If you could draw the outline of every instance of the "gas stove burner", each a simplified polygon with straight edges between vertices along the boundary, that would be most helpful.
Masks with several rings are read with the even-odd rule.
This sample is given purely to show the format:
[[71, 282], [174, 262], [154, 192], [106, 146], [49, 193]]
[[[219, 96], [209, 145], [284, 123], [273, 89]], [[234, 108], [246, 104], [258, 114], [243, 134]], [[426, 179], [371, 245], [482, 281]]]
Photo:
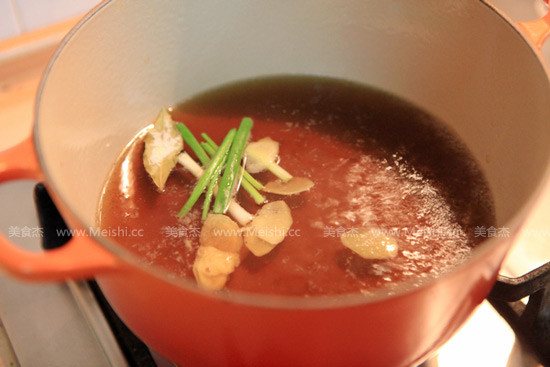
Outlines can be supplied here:
[[[518, 278], [510, 278], [499, 276], [497, 281], [488, 298], [489, 302], [510, 325], [515, 332], [519, 340], [533, 350], [543, 364], [550, 366], [550, 262]], [[93, 294], [105, 317], [112, 331], [119, 346], [130, 366], [147, 367], [176, 366], [150, 351], [144, 343], [129, 330], [112, 309], [94, 281], [88, 281], [87, 285]], [[43, 229], [42, 246], [46, 249], [53, 249], [64, 245], [70, 238], [57, 236], [58, 231], [67, 228], [65, 223], [50, 197], [44, 185], [37, 184], [34, 191], [34, 196], [40, 224]], [[431, 358], [417, 367], [438, 367], [437, 358]], [[520, 300], [529, 296], [529, 301], [526, 305]]]

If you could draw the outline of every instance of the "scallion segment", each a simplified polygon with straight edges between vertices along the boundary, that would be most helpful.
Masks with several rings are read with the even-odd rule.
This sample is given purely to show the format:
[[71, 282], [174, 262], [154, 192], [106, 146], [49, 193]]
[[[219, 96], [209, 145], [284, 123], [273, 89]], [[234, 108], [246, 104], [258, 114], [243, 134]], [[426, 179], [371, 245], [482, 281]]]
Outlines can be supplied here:
[[[223, 164], [218, 166], [213, 175], [213, 179], [210, 181], [206, 190], [205, 197], [203, 205], [202, 219], [205, 220], [207, 218], [211, 203], [218, 184], [221, 172], [223, 168]], [[227, 151], [224, 156], [222, 161], [225, 163], [227, 156]], [[215, 152], [214, 150], [213, 154], [209, 154], [214, 158]], [[207, 153], [210, 151], [205, 149]]]
[[279, 165], [273, 162], [267, 162], [266, 166], [268, 170], [276, 176], [283, 181], [288, 181], [294, 177], [287, 171]]
[[[214, 152], [218, 149], [218, 145], [205, 133], [200, 134], [206, 142], [202, 142], [201, 145], [208, 154], [213, 155], [209, 152]], [[245, 169], [243, 173], [243, 179], [247, 181], [257, 190], [262, 190], [265, 186], [258, 181], [248, 172]]]
[[215, 147], [206, 142], [201, 142], [201, 145], [205, 151], [206, 151], [208, 155], [213, 156], [218, 148], [217, 144]]
[[[248, 212], [238, 204], [235, 200], [231, 200], [228, 211], [233, 218], [242, 226], [247, 225], [250, 221], [254, 219], [254, 215]], [[178, 155], [178, 162], [198, 179], [203, 175], [204, 171], [202, 167], [185, 151]], [[214, 195], [218, 194], [216, 188], [214, 188]]]
[[251, 184], [254, 188], [258, 190], [262, 190], [264, 187], [264, 185], [262, 184], [253, 177], [250, 173], [245, 170], [244, 170], [243, 174], [243, 178]]
[[204, 150], [191, 131], [182, 123], [175, 123], [183, 139], [190, 147], [196, 155], [199, 160], [204, 167], [209, 163], [210, 159]]
[[[240, 167], [238, 173], [238, 175], [244, 174], [241, 182], [241, 186], [248, 192], [255, 202], [259, 205], [263, 204], [267, 200], [246, 177], [247, 172]], [[213, 156], [218, 148], [214, 143], [215, 148], [210, 144], [206, 142], [201, 142], [201, 145], [207, 153], [211, 156]], [[264, 185], [262, 185], [254, 179], [252, 178], [262, 189]], [[250, 176], [250, 174], [247, 175]]]
[[202, 133], [201, 135], [206, 142], [212, 147], [216, 149], [218, 148], [218, 146], [206, 133]]
[[217, 173], [214, 179], [212, 179], [208, 185], [205, 195], [204, 204], [203, 202], [202, 220], [206, 220], [210, 207], [211, 202], [214, 195], [214, 191], [216, 186], [218, 182], [218, 179], [219, 173]]
[[214, 177], [214, 175], [218, 167], [224, 163], [224, 158], [226, 154], [234, 144], [233, 143], [237, 133], [236, 129], [231, 129], [226, 136], [219, 148], [206, 167], [203, 174], [200, 178], [191, 195], [178, 214], [179, 217], [186, 215], [191, 209], [198, 199], [208, 184]]
[[[265, 203], [266, 199], [263, 195], [262, 195], [254, 188], [250, 182], [243, 177], [242, 182], [241, 180], [241, 185], [250, 195], [258, 205]], [[239, 172], [242, 171], [242, 166], [239, 171]]]
[[[226, 164], [223, 175], [219, 183], [218, 195], [215, 200], [213, 208], [213, 213], [225, 213], [231, 200], [232, 192], [240, 165], [245, 145], [253, 125], [252, 119], [244, 117], [235, 135], [228, 154]], [[223, 142], [222, 144], [216, 152], [216, 157], [222, 149]]]

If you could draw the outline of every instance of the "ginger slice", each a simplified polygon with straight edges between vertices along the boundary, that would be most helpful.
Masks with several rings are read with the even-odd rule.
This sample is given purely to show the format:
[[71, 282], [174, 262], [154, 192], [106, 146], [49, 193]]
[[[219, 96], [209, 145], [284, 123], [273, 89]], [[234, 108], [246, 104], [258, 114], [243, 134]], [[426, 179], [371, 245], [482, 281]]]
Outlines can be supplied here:
[[253, 234], [263, 240], [271, 244], [275, 245], [283, 241], [293, 222], [290, 209], [284, 201], [278, 200], [264, 205], [259, 211], [256, 216], [248, 226], [249, 229], [252, 229]]
[[209, 214], [203, 225], [200, 236], [200, 245], [214, 247], [222, 251], [237, 253], [239, 253], [243, 244], [243, 241], [240, 228], [237, 223], [227, 216], [222, 214]]
[[254, 235], [252, 231], [244, 230], [244, 241], [245, 247], [257, 257], [263, 256], [273, 250], [277, 246], [263, 240], [255, 235]]
[[256, 256], [262, 256], [268, 253], [278, 244], [284, 240], [293, 222], [290, 209], [284, 201], [275, 201], [264, 205], [259, 211], [256, 216], [244, 230], [245, 234], [245, 238], [244, 242], [246, 247]]
[[219, 290], [224, 287], [228, 279], [229, 274], [231, 274], [240, 263], [239, 254], [232, 252], [223, 251], [211, 246], [200, 246], [197, 251], [196, 258], [193, 267], [193, 273], [198, 284], [201, 288], [209, 290]]
[[388, 259], [397, 256], [398, 250], [398, 245], [395, 238], [384, 234], [380, 229], [374, 228], [370, 228], [360, 227], [362, 228], [353, 229], [343, 234], [340, 238], [341, 242], [347, 247], [365, 259]]
[[[246, 170], [250, 173], [258, 173], [266, 169], [266, 163], [271, 162], [276, 162], [279, 150], [279, 143], [273, 140], [269, 137], [265, 137], [255, 142], [250, 142], [246, 148], [245, 153], [247, 153], [247, 157]], [[252, 157], [252, 156], [257, 157], [262, 159], [260, 160]]]
[[201, 288], [212, 290], [221, 290], [225, 285], [229, 276], [240, 263], [240, 258], [242, 255], [243, 242], [241, 230], [237, 224], [227, 216], [222, 214], [209, 214], [204, 223], [199, 240], [200, 243], [193, 266], [193, 272], [198, 284]]
[[303, 177], [294, 177], [285, 182], [280, 180], [271, 181], [264, 186], [263, 191], [276, 194], [283, 195], [293, 195], [310, 189], [315, 185], [310, 179]]

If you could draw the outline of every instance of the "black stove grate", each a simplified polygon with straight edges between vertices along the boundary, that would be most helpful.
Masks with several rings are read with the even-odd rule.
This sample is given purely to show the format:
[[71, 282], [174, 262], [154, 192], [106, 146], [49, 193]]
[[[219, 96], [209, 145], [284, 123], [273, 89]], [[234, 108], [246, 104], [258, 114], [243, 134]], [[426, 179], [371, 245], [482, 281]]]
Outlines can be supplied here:
[[[550, 261], [544, 265], [522, 276], [515, 278], [499, 276], [488, 298], [489, 302], [510, 325], [523, 345], [529, 346], [536, 355], [539, 361], [546, 366], [550, 366]], [[529, 297], [527, 304], [521, 301], [524, 297]]]

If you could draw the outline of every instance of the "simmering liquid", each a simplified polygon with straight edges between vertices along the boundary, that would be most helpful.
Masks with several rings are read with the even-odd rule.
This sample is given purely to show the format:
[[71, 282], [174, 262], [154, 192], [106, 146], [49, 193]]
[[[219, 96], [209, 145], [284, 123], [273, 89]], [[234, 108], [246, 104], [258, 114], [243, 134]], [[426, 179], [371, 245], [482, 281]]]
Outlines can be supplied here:
[[[438, 276], [464, 261], [481, 238], [475, 236], [475, 227], [494, 225], [493, 205], [484, 178], [463, 144], [430, 115], [391, 95], [360, 85], [328, 78], [291, 76], [265, 78], [230, 84], [197, 96], [174, 108], [172, 114], [174, 120], [184, 122], [197, 137], [204, 131], [219, 144], [229, 129], [238, 125], [243, 116], [253, 118], [252, 141], [268, 136], [280, 143], [280, 165], [294, 175], [310, 178], [316, 185], [309, 191], [289, 197], [266, 194], [269, 201], [283, 199], [290, 206], [294, 223], [286, 239], [267, 255], [258, 258], [249, 253], [230, 277], [225, 289], [270, 294], [315, 296], [360, 292], [366, 294], [383, 288], [389, 291], [404, 280], [418, 285], [425, 279]], [[197, 180], [181, 166], [177, 166], [168, 179], [164, 192], [159, 192], [143, 167], [142, 158], [144, 144], [142, 134], [134, 139], [116, 162], [106, 184], [99, 208], [99, 220], [101, 228], [139, 228], [140, 237], [116, 237], [116, 241], [142, 257], [144, 261], [165, 268], [176, 276], [193, 278], [192, 267], [199, 244], [202, 198], [187, 216], [179, 219], [176, 215], [189, 196]], [[387, 260], [366, 260], [344, 247], [339, 238], [343, 233], [361, 227], [375, 227], [394, 237], [399, 245], [398, 256]], [[260, 209], [242, 189], [237, 196], [238, 202], [253, 214]], [[267, 171], [254, 176], [261, 182], [266, 183], [276, 178]]]

